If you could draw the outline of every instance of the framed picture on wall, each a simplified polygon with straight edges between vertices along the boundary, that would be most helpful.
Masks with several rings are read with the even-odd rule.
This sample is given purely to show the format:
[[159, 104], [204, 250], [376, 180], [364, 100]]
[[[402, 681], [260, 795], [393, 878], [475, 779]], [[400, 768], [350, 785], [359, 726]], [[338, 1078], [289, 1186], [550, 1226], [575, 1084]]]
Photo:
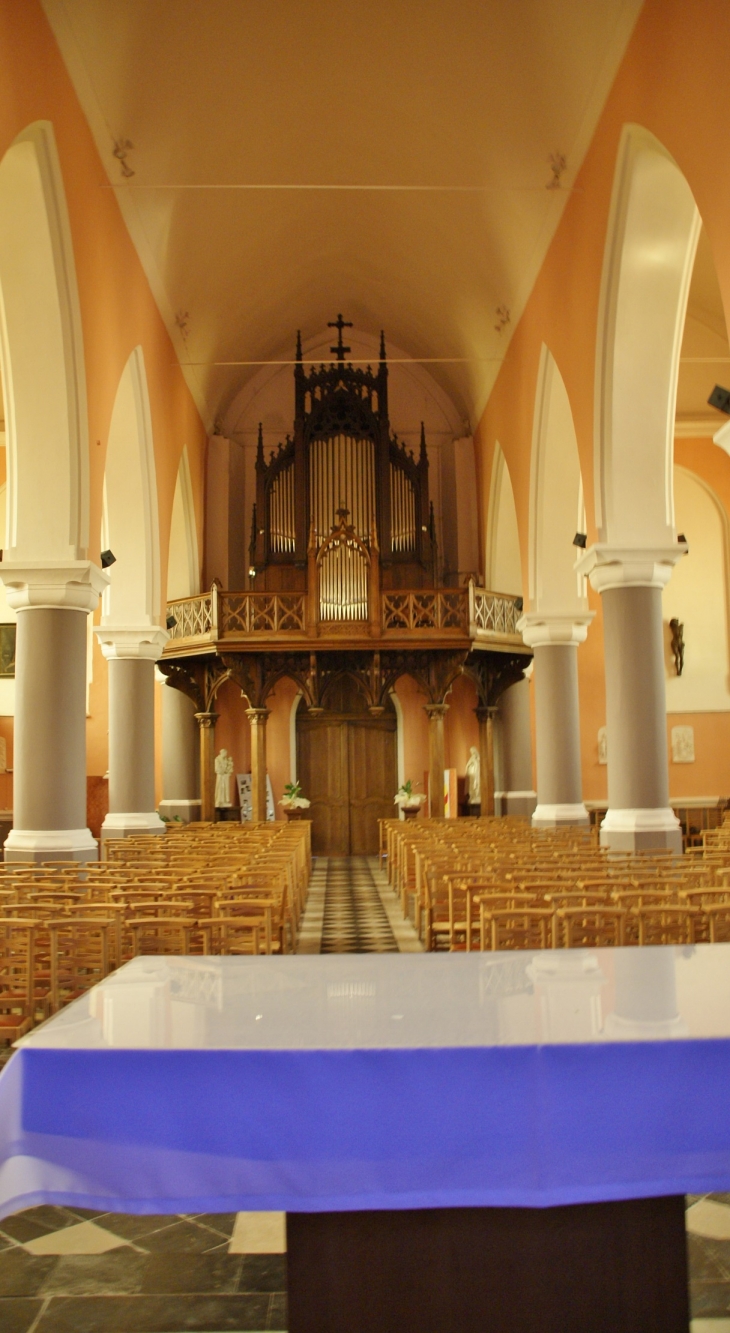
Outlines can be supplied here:
[[0, 628], [0, 678], [14, 678], [15, 672], [16, 628], [16, 623], [1, 623]]

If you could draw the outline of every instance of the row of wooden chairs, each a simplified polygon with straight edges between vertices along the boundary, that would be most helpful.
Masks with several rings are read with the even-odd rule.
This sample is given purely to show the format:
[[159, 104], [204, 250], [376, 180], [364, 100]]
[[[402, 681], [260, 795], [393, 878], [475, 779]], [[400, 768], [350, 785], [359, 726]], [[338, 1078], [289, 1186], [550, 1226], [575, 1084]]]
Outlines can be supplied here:
[[707, 831], [705, 845], [680, 858], [668, 852], [617, 855], [600, 848], [591, 829], [533, 830], [525, 820], [509, 819], [412, 820], [383, 820], [380, 827], [381, 855], [387, 865], [389, 881], [399, 895], [404, 916], [412, 918], [426, 949], [488, 949], [585, 947], [730, 941], [730, 826]]
[[183, 955], [281, 954], [294, 949], [306, 898], [311, 864], [310, 823], [254, 825], [239, 831], [235, 826], [195, 827], [152, 838], [133, 838], [106, 845], [106, 859], [100, 864], [50, 863], [5, 863], [0, 866], [0, 1039], [13, 1040], [106, 977], [111, 970], [138, 954]]

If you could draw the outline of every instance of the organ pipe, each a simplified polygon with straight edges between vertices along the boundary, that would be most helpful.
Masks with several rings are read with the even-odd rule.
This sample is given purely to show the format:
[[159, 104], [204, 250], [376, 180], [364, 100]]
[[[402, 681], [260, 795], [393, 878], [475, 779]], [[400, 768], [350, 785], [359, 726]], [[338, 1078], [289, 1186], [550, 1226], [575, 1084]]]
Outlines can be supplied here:
[[402, 470], [391, 463], [390, 469], [391, 520], [392, 548], [394, 552], [414, 552], [416, 548], [416, 505], [414, 489], [409, 479]]
[[322, 621], [359, 621], [368, 619], [368, 560], [363, 550], [354, 542], [342, 541], [325, 551], [319, 566], [319, 614]]
[[291, 464], [280, 472], [271, 486], [269, 501], [269, 540], [272, 553], [292, 553], [295, 548], [294, 479], [294, 468]]
[[330, 439], [313, 441], [310, 447], [310, 492], [317, 545], [321, 545], [338, 524], [337, 511], [344, 506], [349, 512], [349, 521], [362, 541], [369, 541], [375, 510], [375, 465], [374, 446], [372, 440], [340, 434]]

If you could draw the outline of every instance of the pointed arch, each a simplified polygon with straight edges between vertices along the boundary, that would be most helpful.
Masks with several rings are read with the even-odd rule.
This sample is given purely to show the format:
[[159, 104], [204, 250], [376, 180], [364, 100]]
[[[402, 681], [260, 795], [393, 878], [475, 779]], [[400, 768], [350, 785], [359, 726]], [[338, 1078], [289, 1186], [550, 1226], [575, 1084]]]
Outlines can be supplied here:
[[639, 125], [626, 125], [619, 149], [604, 258], [597, 344], [595, 409], [595, 509], [600, 541], [621, 547], [667, 547], [675, 542], [672, 469], [674, 423], [680, 347], [694, 256], [700, 229], [700, 217], [689, 186], [679, 167], [656, 138]]
[[105, 506], [106, 538], [117, 560], [112, 567], [109, 591], [105, 599], [103, 623], [108, 625], [144, 627], [157, 624], [160, 610], [160, 568], [159, 527], [155, 464], [148, 390], [142, 349], [139, 345], [132, 352], [120, 378], [111, 419], [105, 469]]
[[200, 573], [199, 554], [192, 485], [187, 449], [183, 446], [175, 487], [171, 520], [167, 568], [167, 601], [192, 596], [200, 592]]
[[567, 390], [557, 365], [548, 347], [543, 343], [541, 350], [535, 406], [531, 459], [529, 557], [529, 591], [531, 610], [543, 613], [580, 614], [586, 610], [584, 579], [574, 569], [576, 549], [572, 542], [577, 529], [585, 532], [582, 484], [577, 439]]
[[514, 493], [507, 463], [498, 441], [495, 445], [492, 471], [488, 515], [485, 566], [485, 586], [491, 590], [518, 595], [522, 594], [523, 586], [519, 534]]
[[88, 431], [83, 342], [73, 249], [64, 190], [53, 128], [50, 122], [38, 121], [23, 130], [0, 161], [0, 350], [5, 398], [8, 467], [6, 561], [85, 559], [88, 543], [89, 488]]

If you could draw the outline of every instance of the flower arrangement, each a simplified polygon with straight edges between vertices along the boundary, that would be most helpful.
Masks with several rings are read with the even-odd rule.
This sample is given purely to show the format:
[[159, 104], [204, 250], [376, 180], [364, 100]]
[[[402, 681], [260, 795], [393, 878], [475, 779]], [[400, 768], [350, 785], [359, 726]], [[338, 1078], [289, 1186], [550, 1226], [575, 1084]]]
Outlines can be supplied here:
[[398, 790], [394, 798], [394, 803], [401, 809], [405, 811], [418, 811], [427, 798], [425, 794], [415, 792], [413, 782], [409, 778]]
[[301, 795], [301, 788], [299, 782], [285, 784], [284, 794], [279, 803], [286, 811], [309, 808], [311, 802]]

